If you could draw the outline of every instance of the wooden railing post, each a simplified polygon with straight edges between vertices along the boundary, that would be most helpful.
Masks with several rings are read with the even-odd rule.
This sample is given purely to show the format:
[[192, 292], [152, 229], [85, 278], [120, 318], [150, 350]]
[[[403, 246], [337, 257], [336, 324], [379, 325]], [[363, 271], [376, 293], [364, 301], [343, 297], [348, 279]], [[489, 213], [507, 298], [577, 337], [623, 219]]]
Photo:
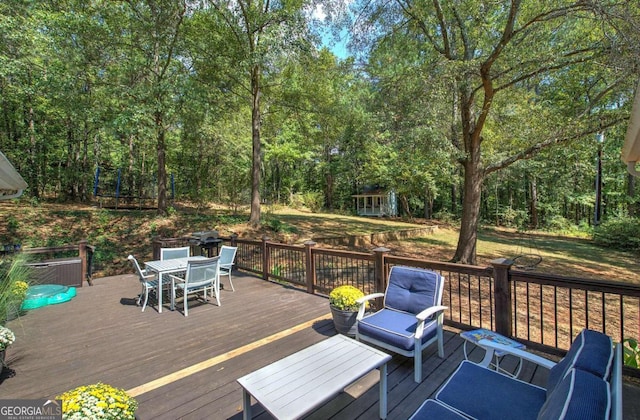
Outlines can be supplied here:
[[237, 242], [238, 234], [234, 233], [232, 233], [230, 237], [230, 246], [237, 247]]
[[262, 241], [263, 268], [263, 279], [265, 280], [269, 280], [269, 276], [270, 256], [270, 250], [267, 244], [270, 238], [266, 236], [263, 236]]
[[315, 261], [313, 257], [312, 249], [317, 243], [311, 240], [304, 243], [305, 249], [305, 260], [306, 264], [305, 268], [306, 272], [305, 274], [307, 287], [307, 292], [313, 295], [315, 290], [316, 278]]
[[495, 330], [500, 334], [508, 337], [512, 337], [512, 327], [513, 323], [512, 304], [510, 288], [510, 269], [513, 264], [512, 260], [503, 258], [499, 258], [491, 261], [494, 271], [494, 279], [495, 283], [494, 287], [495, 317]]
[[[375, 257], [375, 261], [374, 265], [375, 269], [375, 292], [379, 292], [384, 293], [386, 289], [387, 275], [385, 268], [385, 263], [384, 261], [386, 253], [390, 252], [390, 249], [383, 247], [378, 247], [373, 250]], [[378, 298], [376, 301], [376, 308], [382, 308], [382, 298]], [[365, 294], [367, 293], [365, 290]]]
[[156, 237], [155, 236], [152, 242], [152, 260], [159, 260], [160, 258], [160, 250], [162, 246], [162, 242], [161, 242], [160, 238]]
[[87, 249], [88, 241], [86, 240], [81, 240], [79, 244], [78, 249], [79, 257], [81, 261], [81, 288], [85, 280], [89, 280], [87, 275], [88, 273]]

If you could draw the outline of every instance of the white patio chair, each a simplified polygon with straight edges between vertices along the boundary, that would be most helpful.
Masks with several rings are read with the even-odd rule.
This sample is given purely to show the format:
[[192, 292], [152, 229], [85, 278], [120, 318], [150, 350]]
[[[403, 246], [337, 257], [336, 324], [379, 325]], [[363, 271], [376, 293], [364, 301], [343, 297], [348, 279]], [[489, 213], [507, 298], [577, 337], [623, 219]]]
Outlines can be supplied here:
[[187, 267], [184, 279], [174, 275], [170, 275], [172, 288], [172, 305], [175, 301], [176, 289], [182, 290], [183, 296], [183, 301], [184, 315], [188, 317], [188, 295], [194, 293], [203, 292], [204, 301], [208, 301], [207, 291], [211, 289], [216, 299], [217, 305], [220, 306], [219, 293], [219, 257], [214, 257], [208, 259], [189, 261]]
[[180, 247], [176, 248], [160, 248], [160, 260], [165, 260], [179, 258], [188, 258], [190, 255], [190, 247]]
[[142, 308], [142, 312], [144, 311], [148, 301], [149, 292], [153, 289], [158, 290], [158, 281], [156, 273], [149, 272], [148, 273], [146, 269], [142, 269], [136, 259], [133, 255], [128, 255], [128, 260], [132, 261], [138, 275], [142, 288], [140, 295], [138, 297], [137, 304], [140, 305], [141, 300], [144, 296], [144, 302]]
[[[444, 359], [442, 324], [446, 307], [441, 305], [443, 290], [444, 278], [436, 272], [417, 268], [394, 266], [390, 271], [386, 293], [375, 293], [356, 300], [361, 305], [357, 317], [356, 340], [367, 342], [405, 356], [414, 358], [414, 381], [419, 384], [422, 379], [422, 352], [428, 345], [438, 342], [438, 356]], [[365, 315], [366, 300], [384, 296], [384, 308], [374, 313]]]
[[237, 250], [237, 247], [227, 246], [222, 246], [220, 250], [219, 257], [220, 275], [228, 276], [229, 281], [232, 291], [235, 291], [231, 278], [231, 275]]

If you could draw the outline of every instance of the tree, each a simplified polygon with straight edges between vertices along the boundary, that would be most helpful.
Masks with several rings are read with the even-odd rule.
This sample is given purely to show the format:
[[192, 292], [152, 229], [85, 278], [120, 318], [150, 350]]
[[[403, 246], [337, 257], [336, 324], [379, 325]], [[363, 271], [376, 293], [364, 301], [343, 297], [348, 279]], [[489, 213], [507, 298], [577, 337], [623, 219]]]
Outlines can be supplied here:
[[[212, 30], [219, 31], [216, 35], [224, 41], [225, 49], [217, 51], [234, 64], [227, 67], [234, 74], [228, 76], [237, 80], [248, 95], [251, 103], [252, 159], [251, 176], [252, 180], [251, 195], [251, 212], [249, 222], [253, 227], [260, 223], [261, 211], [261, 198], [260, 194], [262, 163], [261, 126], [263, 117], [262, 112], [263, 95], [268, 87], [265, 83], [270, 73], [279, 71], [274, 65], [276, 56], [295, 53], [297, 46], [304, 43], [305, 25], [301, 15], [302, 1], [287, 2], [256, 0], [212, 0], [203, 3], [214, 11]], [[245, 72], [246, 79], [242, 80], [237, 76], [239, 68]]]
[[[426, 57], [437, 56], [448, 77], [443, 78], [455, 92], [458, 112], [459, 136], [449, 139], [457, 149], [456, 158], [463, 170], [464, 181], [462, 218], [459, 240], [453, 261], [475, 264], [477, 235], [483, 182], [487, 175], [505, 168], [522, 159], [530, 158], [546, 148], [592, 136], [596, 132], [622, 121], [611, 106], [625, 91], [629, 75], [602, 64], [614, 41], [617, 48], [624, 48], [623, 38], [600, 12], [610, 6], [608, 1], [584, 2], [549, 1], [545, 2], [482, 2], [467, 0], [453, 2], [433, 1], [396, 0], [392, 5], [382, 2], [364, 2], [360, 22], [371, 25], [382, 22], [373, 33], [388, 36], [398, 31], [412, 35]], [[528, 114], [537, 113], [536, 120], [539, 124], [530, 134], [525, 130], [501, 136], [488, 128], [500, 125], [499, 116], [513, 114], [508, 103], [499, 104], [500, 98], [520, 96], [519, 104], [529, 104]], [[492, 154], [482, 153], [485, 149], [491, 150]]]

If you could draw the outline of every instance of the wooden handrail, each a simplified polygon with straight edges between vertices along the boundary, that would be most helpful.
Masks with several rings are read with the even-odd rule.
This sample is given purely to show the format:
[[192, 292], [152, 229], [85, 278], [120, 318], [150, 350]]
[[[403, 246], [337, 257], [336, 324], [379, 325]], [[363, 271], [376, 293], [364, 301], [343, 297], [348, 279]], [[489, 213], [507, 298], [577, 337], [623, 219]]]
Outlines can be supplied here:
[[80, 267], [80, 274], [81, 282], [79, 285], [81, 288], [86, 280], [89, 285], [92, 285], [92, 278], [91, 267], [93, 254], [95, 251], [95, 246], [89, 245], [88, 240], [82, 240], [78, 245], [67, 245], [51, 247], [22, 248], [21, 253], [32, 255], [41, 254], [47, 254], [52, 255], [57, 253], [74, 251], [78, 251], [78, 258], [81, 262]]
[[[302, 245], [293, 245], [271, 242], [266, 236], [260, 240], [241, 239], [234, 235], [222, 239], [238, 247], [237, 268], [259, 274], [266, 280], [286, 281], [311, 293], [328, 294], [333, 287], [343, 284], [350, 284], [370, 292], [384, 292], [389, 270], [393, 265], [404, 265], [439, 271], [445, 278], [445, 303], [448, 307], [444, 322], [461, 329], [488, 328], [524, 342], [529, 346], [562, 353], [571, 344], [565, 339], [573, 331], [585, 326], [601, 330], [619, 341], [627, 337], [640, 338], [640, 286], [618, 282], [586, 279], [514, 269], [510, 260], [496, 259], [487, 267], [467, 265], [397, 256], [391, 255], [387, 249], [381, 248], [368, 253], [317, 247], [316, 242], [310, 241]], [[549, 303], [567, 296], [570, 303], [548, 308]], [[580, 292], [580, 302], [571, 303], [571, 296]], [[165, 246], [170, 242], [178, 243], [182, 238], [172, 238], [162, 242]]]

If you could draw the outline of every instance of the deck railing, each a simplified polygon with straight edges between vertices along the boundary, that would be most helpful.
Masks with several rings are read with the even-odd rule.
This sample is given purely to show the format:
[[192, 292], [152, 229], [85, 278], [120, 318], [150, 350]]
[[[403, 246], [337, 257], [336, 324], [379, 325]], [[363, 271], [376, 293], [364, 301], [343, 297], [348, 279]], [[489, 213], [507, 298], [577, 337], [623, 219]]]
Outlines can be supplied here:
[[[366, 294], [385, 290], [389, 270], [394, 264], [425, 268], [439, 272], [446, 278], [443, 304], [449, 307], [444, 317], [447, 324], [461, 329], [486, 328], [525, 342], [529, 347], [560, 354], [570, 346], [572, 339], [583, 327], [605, 332], [618, 342], [628, 338], [640, 338], [640, 286], [605, 280], [592, 280], [513, 269], [513, 261], [497, 258], [487, 267], [465, 265], [394, 256], [385, 248], [378, 248], [369, 253], [321, 248], [311, 241], [301, 245], [288, 245], [272, 242], [266, 237], [260, 241], [241, 239], [233, 236], [222, 240], [238, 247], [236, 258], [236, 268], [259, 274], [263, 279], [287, 282], [315, 294], [327, 295], [336, 286], [348, 284], [358, 287]], [[185, 239], [156, 239], [154, 246], [181, 246]]]
[[35, 284], [56, 284], [68, 286], [82, 287], [85, 280], [88, 284], [92, 284], [94, 246], [89, 244], [86, 240], [82, 240], [79, 244], [53, 247], [23, 248], [19, 251], [30, 256], [27, 261], [31, 271], [31, 281]]

